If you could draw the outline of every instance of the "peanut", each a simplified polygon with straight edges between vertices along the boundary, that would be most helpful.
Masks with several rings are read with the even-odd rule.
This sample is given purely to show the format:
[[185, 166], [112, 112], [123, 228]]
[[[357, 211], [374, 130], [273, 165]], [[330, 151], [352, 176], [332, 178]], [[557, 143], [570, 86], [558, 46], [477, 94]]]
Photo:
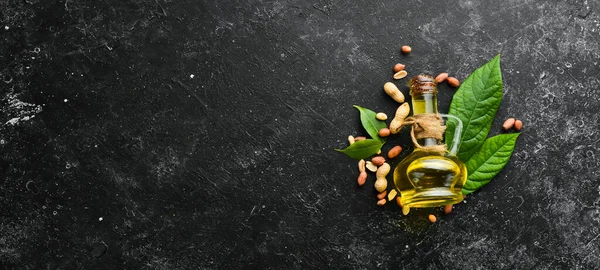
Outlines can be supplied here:
[[401, 153], [402, 149], [402, 147], [398, 145], [396, 146], [395, 146], [391, 149], [388, 152], [388, 158], [391, 159], [395, 158], [397, 156]]
[[356, 142], [357, 141], [364, 140], [367, 138], [364, 136], [359, 136], [354, 138]]
[[444, 208], [444, 212], [446, 215], [450, 214], [453, 208], [453, 205], [451, 204], [447, 205], [445, 205]]
[[449, 75], [448, 73], [440, 73], [435, 79], [437, 83], [441, 83], [447, 79]]
[[399, 195], [397, 198], [396, 196], [396, 201], [397, 205], [401, 208], [403, 208], [401, 200], [401, 198]]
[[401, 79], [407, 76], [408, 74], [406, 70], [402, 70], [398, 72], [393, 75], [393, 78], [397, 80]]
[[386, 177], [390, 170], [390, 166], [388, 163], [384, 163], [377, 169], [376, 176], [375, 189], [379, 192], [383, 192], [387, 187], [387, 181]]
[[403, 215], [408, 215], [410, 211], [410, 207], [408, 206], [404, 206], [403, 205], [402, 210]]
[[453, 87], [458, 87], [460, 83], [458, 79], [454, 77], [448, 77], [447, 80], [449, 85]]
[[378, 169], [376, 173], [376, 178], [385, 178], [390, 171], [391, 168], [389, 164], [387, 163], [383, 163]]
[[380, 199], [377, 203], [378, 206], [382, 206], [386, 204], [387, 201], [384, 199]]
[[436, 216], [432, 214], [431, 213], [428, 217], [428, 218], [431, 223], [435, 223], [437, 220]]
[[351, 146], [355, 141], [355, 138], [351, 135], [348, 136], [348, 141]]
[[388, 201], [390, 201], [394, 199], [394, 197], [395, 199], [397, 195], [397, 191], [394, 189], [393, 189], [388, 193], [387, 198], [388, 196]]
[[[378, 166], [378, 167], [383, 165], [385, 161], [385, 158], [381, 156], [376, 156], [372, 158], [371, 161], [374, 164], [372, 165]], [[387, 173], [386, 174], [387, 176]]]
[[358, 167], [360, 173], [365, 172], [365, 161], [366, 160], [362, 159], [358, 162]]
[[405, 66], [406, 65], [398, 63], [394, 65], [393, 70], [396, 73], [402, 70], [404, 70]]
[[504, 130], [508, 130], [512, 128], [514, 126], [515, 122], [515, 118], [508, 118], [503, 124], [502, 126]]
[[388, 119], [386, 118], [388, 118], [386, 114], [382, 112], [376, 114], [376, 119], [381, 120], [379, 121], [384, 121]]
[[520, 131], [523, 125], [522, 121], [520, 120], [516, 120], [514, 124], [514, 127], [516, 131]]
[[376, 172], [378, 168], [379, 167], [375, 165], [370, 161], [366, 161], [366, 167], [369, 171], [374, 172]]
[[380, 137], [386, 137], [390, 135], [390, 131], [389, 128], [382, 128], [378, 133]]
[[360, 173], [357, 179], [358, 186], [361, 186], [365, 184], [367, 178], [367, 174], [366, 171], [364, 171]]
[[385, 178], [377, 178], [377, 179], [374, 185], [375, 189], [379, 192], [382, 192], [386, 190], [387, 186], [387, 179]]
[[406, 45], [401, 47], [401, 51], [406, 54], [410, 53], [412, 50], [413, 49], [409, 46]]
[[385, 83], [383, 88], [385, 92], [397, 102], [399, 103], [403, 103], [405, 99], [404, 95], [400, 91], [395, 84], [391, 83], [392, 82], [388, 82], [386, 83]]
[[389, 128], [392, 134], [396, 134], [399, 133], [400, 129], [401, 129], [404, 122], [404, 120], [408, 115], [410, 112], [410, 106], [408, 103], [404, 103], [399, 106], [397, 110], [394, 118], [391, 122]]
[[387, 194], [387, 190], [384, 190], [384, 191], [380, 193], [377, 195], [377, 199], [381, 200], [381, 199], [385, 198]]

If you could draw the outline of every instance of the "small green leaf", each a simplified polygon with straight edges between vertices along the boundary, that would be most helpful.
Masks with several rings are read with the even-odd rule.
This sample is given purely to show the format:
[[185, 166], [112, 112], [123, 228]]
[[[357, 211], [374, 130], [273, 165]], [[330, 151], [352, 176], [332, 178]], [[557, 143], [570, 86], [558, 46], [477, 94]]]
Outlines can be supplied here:
[[455, 123], [451, 121], [448, 122], [448, 128], [446, 134], [446, 143], [460, 143], [458, 154], [459, 159], [463, 161], [467, 161], [476, 153], [483, 143], [489, 132], [491, 125], [502, 99], [502, 92], [503, 86], [500, 65], [500, 55], [497, 56], [473, 72], [461, 85], [454, 96], [449, 109], [449, 114], [454, 115], [461, 119], [464, 125], [462, 132], [461, 142], [452, 142]]
[[476, 154], [471, 157], [466, 164], [468, 175], [466, 183], [463, 187], [462, 191], [464, 195], [471, 193], [488, 183], [492, 179], [502, 170], [509, 160], [513, 152], [519, 133], [514, 133], [510, 134], [502, 134], [487, 139]]
[[377, 140], [384, 141], [384, 139], [380, 138], [378, 134], [379, 130], [387, 127], [386, 122], [382, 121], [376, 119], [376, 114], [374, 111], [355, 105], [353, 106], [358, 109], [360, 113], [360, 118], [363, 126], [367, 132], [372, 138]]
[[336, 151], [344, 153], [351, 158], [359, 160], [360, 159], [364, 159], [369, 157], [377, 153], [381, 149], [383, 142], [373, 139], [367, 139], [365, 140], [361, 140], [357, 141], [348, 147], [344, 149], [335, 149]]

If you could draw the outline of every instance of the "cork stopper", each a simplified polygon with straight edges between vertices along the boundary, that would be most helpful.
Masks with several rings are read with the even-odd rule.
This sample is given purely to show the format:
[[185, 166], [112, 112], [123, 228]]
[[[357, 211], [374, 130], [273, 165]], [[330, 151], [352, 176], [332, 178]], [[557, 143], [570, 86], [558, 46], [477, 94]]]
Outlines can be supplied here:
[[415, 76], [409, 80], [408, 85], [410, 89], [410, 95], [413, 96], [416, 94], [423, 94], [428, 93], [437, 94], [438, 92], [437, 87], [437, 83], [434, 77], [429, 75], [420, 74], [420, 75]]

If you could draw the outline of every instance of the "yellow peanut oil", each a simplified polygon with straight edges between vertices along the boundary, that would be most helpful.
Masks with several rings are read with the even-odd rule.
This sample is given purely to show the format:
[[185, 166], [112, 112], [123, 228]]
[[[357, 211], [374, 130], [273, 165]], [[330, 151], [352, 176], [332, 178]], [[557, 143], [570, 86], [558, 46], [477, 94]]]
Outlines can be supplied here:
[[431, 152], [415, 149], [416, 150], [407, 157], [395, 168], [393, 177], [396, 188], [401, 193], [401, 200], [402, 204], [414, 208], [433, 207], [459, 203], [463, 199], [462, 189], [467, 177], [465, 165], [455, 156], [447, 156], [441, 155], [437, 152]]
[[[394, 169], [394, 182], [396, 189], [400, 192], [402, 205], [414, 208], [433, 207], [459, 203], [463, 199], [462, 188], [466, 181], [467, 173], [465, 165], [455, 155], [451, 155], [448, 151], [444, 153], [417, 148]], [[410, 84], [412, 100], [413, 114], [437, 113], [437, 86], [432, 76], [420, 75], [411, 79]], [[438, 140], [434, 138], [424, 138], [419, 140], [419, 144], [425, 147], [440, 144]]]

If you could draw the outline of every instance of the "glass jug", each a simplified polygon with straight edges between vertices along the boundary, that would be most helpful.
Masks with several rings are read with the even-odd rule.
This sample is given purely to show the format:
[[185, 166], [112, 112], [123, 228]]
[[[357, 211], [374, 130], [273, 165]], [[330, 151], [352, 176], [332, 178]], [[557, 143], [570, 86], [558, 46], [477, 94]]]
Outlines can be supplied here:
[[437, 83], [433, 77], [426, 75], [419, 75], [412, 78], [409, 83], [410, 93], [412, 97], [413, 117], [417, 118], [421, 114], [441, 119], [445, 118], [456, 122], [453, 140], [453, 145], [448, 148], [441, 141], [441, 135], [437, 138], [424, 136], [416, 136], [412, 133], [413, 141], [416, 147], [414, 151], [400, 162], [395, 169], [393, 176], [396, 190], [401, 194], [401, 202], [403, 206], [413, 208], [435, 207], [458, 203], [463, 201], [462, 188], [466, 181], [467, 173], [465, 165], [456, 157], [462, 131], [462, 123], [460, 119], [454, 116], [446, 114], [439, 114], [437, 108]]

